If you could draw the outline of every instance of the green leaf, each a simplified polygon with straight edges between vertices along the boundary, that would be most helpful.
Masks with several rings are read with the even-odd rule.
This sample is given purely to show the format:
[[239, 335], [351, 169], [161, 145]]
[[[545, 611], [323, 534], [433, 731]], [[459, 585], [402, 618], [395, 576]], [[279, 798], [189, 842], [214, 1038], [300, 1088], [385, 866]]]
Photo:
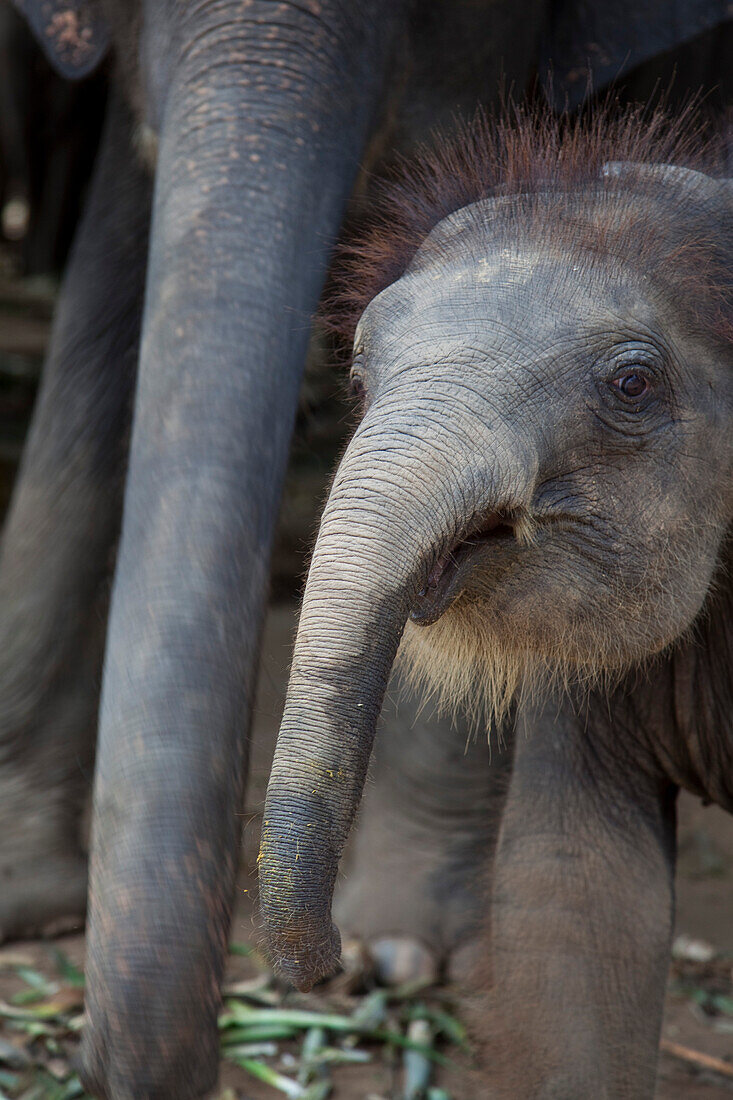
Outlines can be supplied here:
[[[435, 1026], [438, 1032], [445, 1036], [452, 1043], [465, 1049], [468, 1045], [466, 1029], [458, 1019], [443, 1010], [429, 1006], [421, 1005], [420, 1010], [421, 1016], [430, 1020]], [[415, 1018], [414, 1011], [410, 1018]]]
[[57, 947], [52, 947], [50, 951], [58, 971], [66, 983], [74, 988], [84, 988], [85, 981], [83, 972]]
[[360, 1030], [365, 1028], [370, 1029], [383, 1025], [387, 1014], [388, 992], [384, 990], [375, 990], [364, 999], [353, 1014], [351, 1018]]
[[248, 957], [255, 953], [256, 949], [250, 945], [246, 943], [231, 942], [229, 945], [229, 953], [235, 956]]
[[67, 1088], [67, 1084], [62, 1084], [57, 1081], [49, 1074], [42, 1071], [37, 1071], [34, 1087], [24, 1094], [22, 1100], [67, 1100], [66, 1092]]
[[45, 999], [58, 991], [58, 984], [50, 981], [43, 975], [31, 967], [24, 965], [18, 965], [13, 968], [17, 976], [30, 987], [17, 993], [10, 998], [12, 1004], [21, 1006], [31, 1004]]
[[315, 1082], [308, 1087], [302, 1095], [302, 1100], [325, 1100], [330, 1094], [332, 1090], [332, 1084], [328, 1079]]
[[227, 1013], [223, 1023], [220, 1018], [220, 1027], [226, 1027], [232, 1021], [247, 1029], [257, 1026], [288, 1026], [292, 1028], [305, 1030], [316, 1027], [345, 1034], [358, 1034], [371, 1039], [421, 1053], [432, 1061], [442, 1065], [450, 1065], [450, 1060], [430, 1047], [412, 1041], [396, 1031], [388, 1029], [361, 1027], [355, 1022], [353, 1017], [295, 1009], [282, 1009], [276, 1010], [256, 1009], [237, 1002], [227, 1002]]
[[15, 972], [25, 983], [34, 989], [46, 992], [51, 984], [47, 978], [36, 970], [27, 966], [16, 966]]
[[278, 1073], [271, 1067], [254, 1059], [234, 1059], [237, 1065], [244, 1069], [253, 1076], [283, 1093], [293, 1100], [303, 1100], [305, 1093], [305, 1089], [293, 1079]]
[[355, 1049], [344, 1049], [329, 1047], [323, 1047], [312, 1061], [319, 1065], [369, 1064], [372, 1060], [372, 1055], [367, 1051]]
[[308, 1085], [318, 1073], [320, 1060], [318, 1056], [324, 1047], [326, 1040], [326, 1033], [324, 1029], [319, 1027], [315, 1027], [308, 1030], [305, 1035], [301, 1049], [301, 1067], [298, 1074], [298, 1080], [301, 1085]]
[[226, 1005], [228, 1012], [235, 1021], [242, 1026], [271, 1025], [282, 1025], [305, 1030], [316, 1027], [339, 1031], [346, 1033], [361, 1030], [355, 1026], [351, 1017], [296, 1009], [265, 1009], [255, 1008], [230, 1000]]
[[76, 1100], [86, 1096], [84, 1089], [77, 1076], [72, 1076], [66, 1083], [63, 1095], [63, 1100]]
[[445, 1067], [453, 1065], [450, 1059], [433, 1048], [411, 1040], [394, 1031], [379, 1031], [370, 1034], [369, 1038], [378, 1039], [406, 1050], [411, 1050], [421, 1054], [427, 1059]]
[[722, 994], [712, 994], [711, 999], [714, 1008], [720, 1013], [733, 1016], [733, 997]]
[[36, 989], [29, 989], [18, 992], [10, 998], [10, 1003], [17, 1006], [31, 1005], [43, 1000], [49, 995], [47, 991]]
[[221, 1044], [224, 1049], [234, 1044], [244, 1042], [255, 1042], [269, 1040], [286, 1040], [295, 1037], [298, 1033], [297, 1029], [282, 1025], [274, 1025], [263, 1024], [252, 1027], [235, 1027], [224, 1032], [221, 1039]]
[[231, 1060], [235, 1060], [243, 1058], [251, 1058], [274, 1057], [278, 1054], [278, 1047], [275, 1042], [247, 1042], [223, 1048], [222, 1052], [225, 1057]]
[[28, 1021], [51, 1020], [63, 1014], [64, 1008], [53, 1002], [42, 1004], [34, 1008], [29, 1008], [14, 1006], [0, 1001], [0, 1016], [9, 1019]]
[[[404, 1080], [403, 1100], [422, 1100], [430, 1082], [431, 1070], [431, 1062], [423, 1051], [419, 1052], [413, 1048], [405, 1048], [403, 1056]], [[421, 1016], [412, 1020], [409, 1026], [408, 1038], [415, 1044], [419, 1044], [425, 1048], [431, 1049], [432, 1032], [430, 1023]]]

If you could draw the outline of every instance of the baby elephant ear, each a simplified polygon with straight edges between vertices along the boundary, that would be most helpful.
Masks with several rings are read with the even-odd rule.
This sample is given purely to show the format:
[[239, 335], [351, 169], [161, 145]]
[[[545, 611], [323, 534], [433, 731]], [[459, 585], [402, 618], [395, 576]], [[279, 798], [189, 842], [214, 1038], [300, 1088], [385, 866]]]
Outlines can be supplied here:
[[604, 163], [600, 173], [603, 178], [614, 179], [630, 183], [651, 184], [657, 183], [677, 190], [700, 202], [729, 204], [733, 199], [733, 179], [717, 178], [698, 171], [673, 165], [626, 162], [619, 162]]
[[14, 0], [15, 5], [25, 18], [47, 57], [59, 74], [68, 79], [77, 80], [84, 78], [94, 71], [107, 53], [110, 42], [109, 28], [100, 8], [99, 0]]

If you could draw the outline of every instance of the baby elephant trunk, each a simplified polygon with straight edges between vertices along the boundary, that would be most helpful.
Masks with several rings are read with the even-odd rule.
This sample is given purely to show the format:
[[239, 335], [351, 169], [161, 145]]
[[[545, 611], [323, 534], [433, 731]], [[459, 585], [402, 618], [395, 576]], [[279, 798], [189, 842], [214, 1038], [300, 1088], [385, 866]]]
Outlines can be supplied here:
[[[267, 795], [259, 860], [261, 909], [270, 954], [278, 969], [303, 991], [335, 969], [340, 953], [340, 936], [331, 919], [331, 903], [339, 861], [360, 799], [386, 685], [409, 611], [437, 556], [449, 548], [478, 508], [491, 509], [492, 486], [497, 485], [495, 460], [480, 486], [474, 456], [462, 455], [455, 439], [431, 433], [430, 442], [381, 423], [374, 405], [351, 442], [339, 470], [325, 510], [306, 587], [285, 709]], [[420, 424], [415, 410], [399, 423]]]

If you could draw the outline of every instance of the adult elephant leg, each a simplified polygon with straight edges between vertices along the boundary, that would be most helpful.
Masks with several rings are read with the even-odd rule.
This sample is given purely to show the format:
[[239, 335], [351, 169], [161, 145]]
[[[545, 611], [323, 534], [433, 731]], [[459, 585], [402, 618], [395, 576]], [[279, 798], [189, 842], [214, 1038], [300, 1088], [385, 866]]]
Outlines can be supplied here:
[[[318, 300], [329, 254], [381, 89], [400, 5], [391, 0], [355, 5], [328, 0], [277, 4], [223, 0], [217, 4], [151, 5], [145, 11], [141, 52], [150, 68], [145, 84], [161, 94], [150, 115], [161, 126], [143, 336], [121, 539], [112, 602], [102, 699], [94, 810], [87, 975], [89, 1023], [83, 1040], [83, 1076], [91, 1092], [119, 1100], [199, 1097], [214, 1085], [218, 1067], [217, 1014], [237, 862], [245, 750], [271, 543], [312, 313]], [[176, 10], [181, 18], [174, 26], [161, 21]]]
[[644, 756], [629, 716], [616, 711], [610, 722], [602, 701], [588, 722], [567, 704], [558, 717], [554, 703], [541, 718], [524, 714], [517, 731], [514, 768], [496, 856], [491, 912], [491, 994], [478, 1028], [485, 1037], [484, 1053], [489, 1095], [497, 1100], [549, 1099], [582, 1100], [590, 1096], [614, 1100], [652, 1098], [673, 918], [674, 834], [676, 791]]
[[86, 899], [86, 862], [79, 843], [79, 815], [90, 784], [103, 645], [105, 594], [121, 512], [125, 445], [139, 337], [151, 188], [131, 149], [131, 119], [116, 100], [111, 107], [88, 202], [63, 283], [40, 390], [0, 549], [0, 937], [35, 930], [58, 918], [83, 915]]
[[495, 730], [478, 732], [465, 721], [437, 715], [403, 690], [395, 676], [386, 697], [356, 831], [347, 850], [343, 875], [334, 902], [334, 917], [343, 934], [366, 944], [382, 981], [391, 984], [438, 977], [442, 972], [460, 981], [470, 976], [477, 952], [483, 947], [482, 931], [488, 919], [488, 900], [492, 860], [511, 766], [511, 731], [500, 738]]

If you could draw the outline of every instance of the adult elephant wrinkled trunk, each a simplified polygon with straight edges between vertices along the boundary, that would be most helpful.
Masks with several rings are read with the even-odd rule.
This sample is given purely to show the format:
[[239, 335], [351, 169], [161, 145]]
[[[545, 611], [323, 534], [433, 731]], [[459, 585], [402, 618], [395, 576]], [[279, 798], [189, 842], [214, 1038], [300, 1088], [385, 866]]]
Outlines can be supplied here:
[[140, 35], [150, 123], [158, 132], [158, 159], [142, 342], [121, 539], [111, 610], [102, 698], [95, 795], [87, 966], [87, 1026], [82, 1051], [84, 1080], [91, 1092], [117, 1100], [198, 1097], [214, 1086], [218, 1064], [217, 1017], [237, 864], [245, 751], [270, 550], [312, 314], [317, 304], [330, 251], [371, 123], [399, 22], [400, 4], [379, 3], [354, 13], [335, 3], [221, 4], [148, 5]]
[[[279, 970], [305, 991], [336, 967], [341, 941], [329, 915], [339, 860], [360, 800], [373, 739], [388, 679], [410, 609], [437, 564], [476, 519], [511, 507], [517, 491], [507, 474], [511, 465], [505, 444], [492, 450], [472, 447], [469, 436], [438, 424], [418, 401], [399, 406], [385, 413], [378, 402], [370, 409], [345, 454], [326, 506], [308, 578], [293, 659], [289, 689], [267, 795], [259, 860], [261, 905], [269, 951]], [[416, 434], [429, 424], [425, 440]]]

